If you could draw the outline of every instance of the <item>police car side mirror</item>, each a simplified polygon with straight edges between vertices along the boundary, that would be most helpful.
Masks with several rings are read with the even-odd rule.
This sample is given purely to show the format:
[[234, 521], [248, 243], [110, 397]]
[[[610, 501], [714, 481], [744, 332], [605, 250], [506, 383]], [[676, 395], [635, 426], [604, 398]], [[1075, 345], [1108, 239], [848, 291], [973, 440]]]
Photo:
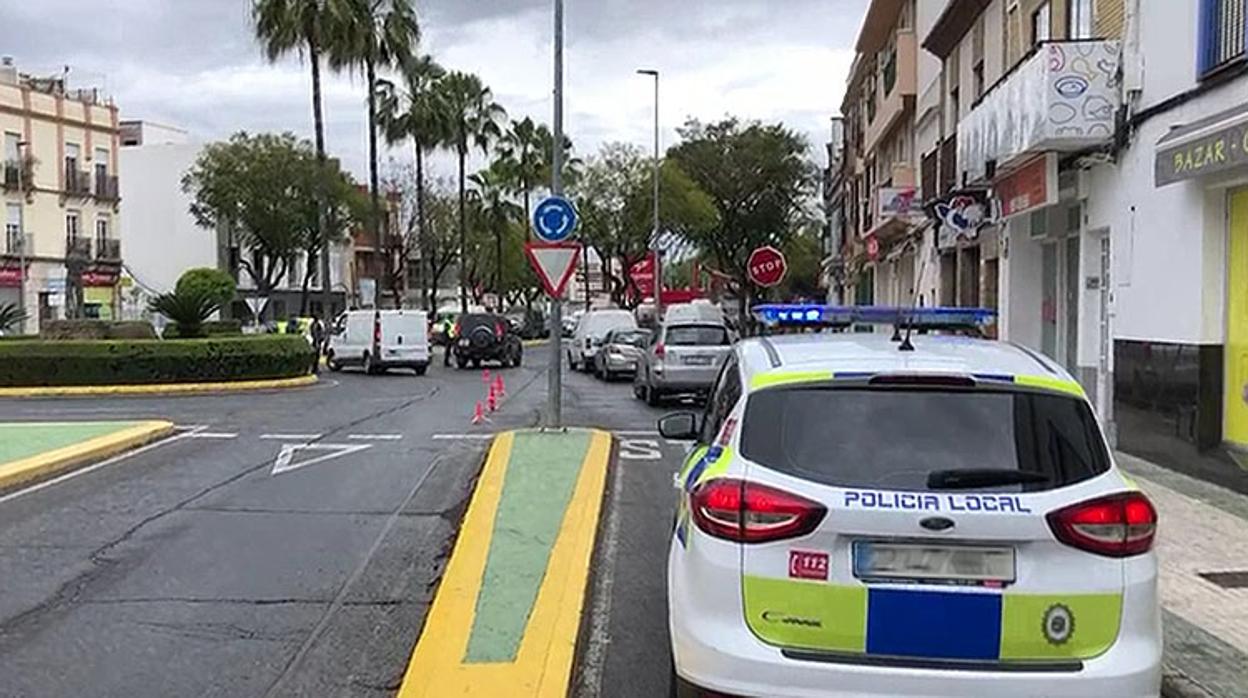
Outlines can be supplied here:
[[679, 412], [661, 418], [658, 423], [659, 431], [664, 438], [675, 440], [689, 441], [696, 440], [699, 434], [698, 425], [698, 415], [692, 412]]

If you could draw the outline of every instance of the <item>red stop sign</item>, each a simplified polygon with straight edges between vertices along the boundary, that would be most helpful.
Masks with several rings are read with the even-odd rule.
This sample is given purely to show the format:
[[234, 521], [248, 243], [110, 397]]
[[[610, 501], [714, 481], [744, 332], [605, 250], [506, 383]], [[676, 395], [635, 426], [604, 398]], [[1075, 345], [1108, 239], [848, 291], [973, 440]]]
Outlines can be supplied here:
[[772, 246], [764, 246], [752, 251], [747, 263], [747, 270], [750, 280], [758, 286], [769, 287], [778, 285], [783, 279], [787, 271], [787, 263], [782, 253]]

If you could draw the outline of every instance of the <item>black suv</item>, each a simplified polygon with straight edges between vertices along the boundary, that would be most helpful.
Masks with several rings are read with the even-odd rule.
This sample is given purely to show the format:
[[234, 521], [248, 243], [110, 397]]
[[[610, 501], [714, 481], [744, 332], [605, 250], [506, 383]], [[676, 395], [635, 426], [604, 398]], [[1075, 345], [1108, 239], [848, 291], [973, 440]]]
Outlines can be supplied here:
[[500, 315], [485, 313], [471, 313], [460, 316], [454, 327], [452, 349], [457, 366], [462, 369], [471, 365], [478, 368], [485, 361], [498, 361], [503, 366], [520, 366], [522, 359], [522, 341], [506, 318]]

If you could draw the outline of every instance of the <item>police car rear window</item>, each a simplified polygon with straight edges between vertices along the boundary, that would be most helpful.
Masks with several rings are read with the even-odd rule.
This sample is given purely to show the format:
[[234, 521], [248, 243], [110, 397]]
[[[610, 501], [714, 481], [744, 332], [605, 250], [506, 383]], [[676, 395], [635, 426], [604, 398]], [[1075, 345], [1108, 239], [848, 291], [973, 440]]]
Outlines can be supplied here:
[[761, 391], [749, 397], [742, 427], [741, 455], [756, 463], [797, 477], [840, 487], [927, 491], [932, 472], [988, 469], [1024, 471], [1038, 475], [1026, 482], [973, 488], [969, 491], [1027, 492], [1051, 489], [1083, 481], [1109, 470], [1110, 462], [1094, 418], [1084, 401], [1062, 396], [1028, 393], [882, 389], [787, 388]]

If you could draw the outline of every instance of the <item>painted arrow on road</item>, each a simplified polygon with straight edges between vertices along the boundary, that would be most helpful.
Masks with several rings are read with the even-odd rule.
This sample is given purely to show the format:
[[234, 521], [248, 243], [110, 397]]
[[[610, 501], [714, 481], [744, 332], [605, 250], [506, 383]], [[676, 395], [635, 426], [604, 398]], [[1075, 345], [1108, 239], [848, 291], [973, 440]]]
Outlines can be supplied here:
[[[292, 471], [371, 448], [373, 444], [335, 444], [323, 443], [311, 444], [305, 443], [291, 444], [282, 444], [281, 449], [274, 461], [270, 474], [274, 476]], [[321, 452], [321, 455], [295, 462], [296, 452]]]

